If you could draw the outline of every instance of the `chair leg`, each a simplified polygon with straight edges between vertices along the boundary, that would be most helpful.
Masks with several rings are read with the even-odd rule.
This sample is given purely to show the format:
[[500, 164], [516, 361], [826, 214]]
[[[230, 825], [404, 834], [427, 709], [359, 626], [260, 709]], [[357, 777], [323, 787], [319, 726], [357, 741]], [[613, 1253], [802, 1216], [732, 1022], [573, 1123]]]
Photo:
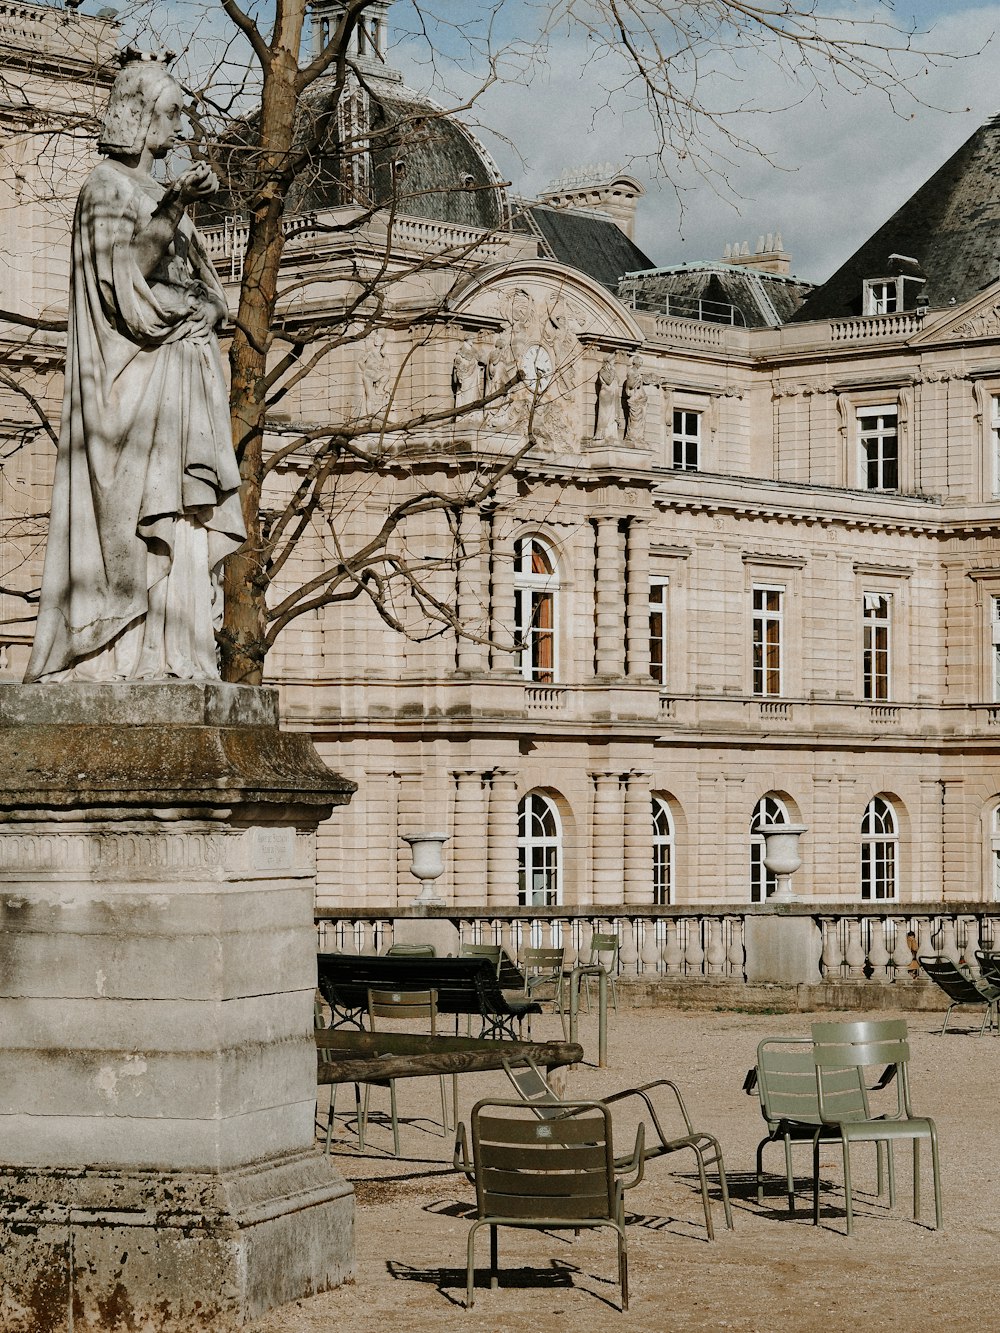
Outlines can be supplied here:
[[765, 1139], [758, 1144], [756, 1156], [756, 1172], [757, 1202], [759, 1206], [763, 1206], [764, 1199], [763, 1194], [763, 1150], [765, 1146], [770, 1140]]
[[696, 1145], [692, 1144], [691, 1146], [695, 1154], [698, 1169], [707, 1234], [709, 1240], [714, 1240], [714, 1228], [711, 1213], [711, 1204], [708, 1191], [706, 1170], [702, 1152]]
[[946, 1011], [945, 1016], [940, 1035], [944, 1035], [947, 1028], [948, 1021], [950, 1017], [951, 1011], [954, 1006], [954, 1001], [948, 1007]]
[[820, 1219], [819, 1190], [819, 1163], [820, 1141], [819, 1132], [816, 1132], [813, 1143], [813, 1224], [818, 1226]]
[[786, 1173], [786, 1190], [790, 1214], [795, 1212], [795, 1194], [791, 1147], [791, 1138], [785, 1134], [784, 1139], [784, 1149]]
[[491, 1289], [497, 1289], [499, 1285], [498, 1262], [498, 1227], [495, 1225], [490, 1225], [490, 1285]]
[[396, 1090], [394, 1078], [389, 1080], [390, 1102], [391, 1121], [394, 1149], [394, 1156], [400, 1157], [400, 1147], [398, 1117]]
[[471, 1226], [467, 1242], [467, 1282], [466, 1309], [472, 1309], [474, 1302], [474, 1244], [477, 1231], [483, 1223], [477, 1220]]
[[617, 1227], [618, 1249], [619, 1282], [621, 1294], [621, 1304], [623, 1312], [628, 1310], [629, 1302], [628, 1275], [628, 1259], [626, 1235], [623, 1227]]
[[935, 1224], [937, 1229], [941, 1229], [943, 1224], [942, 1217], [942, 1210], [939, 1161], [936, 1127], [931, 1123], [930, 1128], [930, 1143], [932, 1159], [932, 1168], [935, 1208]]
[[846, 1137], [842, 1137], [845, 1199], [846, 1211], [846, 1227], [848, 1236], [852, 1234], [853, 1220], [852, 1188], [850, 1158], [850, 1143]]
[[920, 1139], [914, 1136], [913, 1143], [913, 1215], [915, 1220], [919, 1219], [920, 1215], [921, 1194], [920, 1187]]
[[728, 1183], [720, 1148], [716, 1144], [718, 1151], [717, 1166], [725, 1219], [727, 1229], [732, 1230], [734, 1229]]

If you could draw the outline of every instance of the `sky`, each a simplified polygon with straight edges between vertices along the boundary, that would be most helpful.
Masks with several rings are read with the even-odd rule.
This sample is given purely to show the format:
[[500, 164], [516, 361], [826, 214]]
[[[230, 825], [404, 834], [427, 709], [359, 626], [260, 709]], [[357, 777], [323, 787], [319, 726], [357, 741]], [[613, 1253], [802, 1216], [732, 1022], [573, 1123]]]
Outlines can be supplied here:
[[[493, 30], [503, 75], [466, 115], [519, 195], [537, 195], [565, 170], [597, 163], [627, 168], [646, 188], [637, 216], [635, 241], [657, 265], [721, 258], [726, 244], [747, 241], [754, 250], [759, 235], [779, 232], [798, 277], [822, 282], [990, 116], [1000, 111], [1000, 4], [975, 0], [894, 0], [895, 21], [931, 30], [919, 39], [925, 49], [962, 54], [962, 59], [940, 62], [917, 59], [909, 62], [903, 93], [891, 100], [875, 88], [820, 90], [779, 70], [759, 53], [724, 54], [706, 66], [707, 87], [734, 105], [765, 107], [736, 114], [732, 124], [747, 146], [733, 150], [719, 135], [708, 139], [704, 174], [690, 160], [649, 161], [653, 140], [647, 116], [624, 95], [606, 96], [614, 78], [611, 63], [592, 60], [594, 46], [578, 34], [556, 33], [544, 59], [528, 60], [518, 53], [540, 9], [552, 9], [533, 0], [505, 0]], [[390, 14], [399, 43], [390, 54], [412, 87], [428, 86], [444, 105], [478, 87], [480, 69], [460, 33], [489, 12], [485, 0], [434, 0], [446, 22], [433, 35], [442, 57], [431, 71], [419, 44], [399, 38], [410, 23], [408, 0], [398, 0]], [[194, 11], [181, 0], [157, 0], [157, 21], [175, 20], [181, 34]], [[845, 15], [863, 15], [869, 0], [831, 0]], [[201, 32], [212, 29], [212, 0], [201, 0]], [[93, 12], [108, 0], [85, 0], [84, 12]]]

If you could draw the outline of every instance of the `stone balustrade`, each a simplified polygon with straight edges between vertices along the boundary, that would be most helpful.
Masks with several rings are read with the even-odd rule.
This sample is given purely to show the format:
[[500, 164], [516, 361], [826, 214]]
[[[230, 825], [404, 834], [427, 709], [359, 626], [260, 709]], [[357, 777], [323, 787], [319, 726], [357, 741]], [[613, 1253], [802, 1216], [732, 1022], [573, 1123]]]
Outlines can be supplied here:
[[[501, 943], [516, 961], [527, 946], [563, 945], [568, 965], [588, 961], [593, 931], [616, 931], [621, 941], [617, 968], [618, 976], [744, 982], [748, 974], [746, 922], [750, 917], [791, 917], [811, 919], [815, 932], [816, 983], [847, 980], [875, 985], [918, 977], [918, 955], [942, 956], [974, 965], [977, 949], [1000, 948], [1000, 902], [941, 905], [889, 904], [874, 906], [799, 903], [780, 906], [707, 907], [681, 906], [599, 912], [593, 908], [517, 908], [484, 912], [459, 907], [430, 909], [425, 915], [450, 921], [457, 928], [463, 942]], [[384, 951], [393, 941], [394, 919], [423, 915], [405, 907], [395, 912], [353, 909], [316, 913], [319, 949], [367, 954]]]

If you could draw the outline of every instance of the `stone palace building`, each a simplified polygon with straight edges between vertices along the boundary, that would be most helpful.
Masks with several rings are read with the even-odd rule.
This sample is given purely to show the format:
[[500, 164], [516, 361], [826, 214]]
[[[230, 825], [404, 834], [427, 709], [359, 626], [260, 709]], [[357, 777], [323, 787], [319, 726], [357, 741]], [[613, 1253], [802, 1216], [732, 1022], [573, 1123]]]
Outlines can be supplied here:
[[[372, 143], [347, 166], [328, 160], [288, 197], [288, 319], [337, 314], [361, 274], [385, 264], [395, 275], [383, 328], [318, 360], [273, 415], [272, 449], [333, 421], [368, 422], [379, 470], [346, 464], [285, 582], [313, 577], [334, 532], [348, 549], [374, 530], [391, 504], [428, 489], [461, 495], [499, 461], [512, 464], [482, 505], [409, 520], [398, 542], [468, 632], [426, 634], [414, 599], [393, 606], [411, 634], [392, 629], [367, 596], [293, 620], [267, 662], [288, 727], [309, 731], [327, 762], [358, 784], [352, 803], [320, 832], [320, 907], [392, 907], [415, 896], [406, 833], [447, 833], [442, 895], [465, 906], [731, 904], [761, 901], [769, 889], [756, 828], [763, 821], [806, 825], [796, 892], [830, 902], [923, 902], [1000, 898], [1000, 222], [1000, 119], [980, 128], [831, 279], [815, 287], [794, 278], [779, 235], [728, 247], [725, 259], [655, 268], [632, 235], [640, 182], [616, 168], [567, 173], [537, 202], [516, 199], [475, 135], [406, 87], [387, 62], [388, 3], [379, 0], [359, 36], [358, 79], [343, 115]], [[9, 0], [0, 7], [0, 310], [57, 319], [65, 309], [67, 210], [89, 151], [63, 113], [101, 100], [93, 60], [109, 61], [117, 39], [113, 19]], [[53, 446], [36, 413], [59, 404], [59, 333], [0, 321], [0, 578], [4, 591], [37, 587]], [[236, 302], [243, 223], [236, 188], [199, 221]], [[30, 606], [4, 595], [4, 670], [19, 679], [30, 642]], [[403, 160], [379, 152], [380, 130], [404, 120], [420, 127]], [[286, 495], [312, 462], [305, 448], [289, 450], [274, 477]], [[364, 194], [374, 207], [348, 245], [334, 229]], [[431, 296], [438, 312], [431, 326], [401, 318]], [[312, 14], [319, 33], [337, 9], [336, 0], [317, 0]], [[415, 414], [439, 418], [417, 429], [393, 429]], [[310, 113], [323, 116], [323, 83], [311, 91]], [[397, 175], [406, 178], [398, 209], [388, 207]]]

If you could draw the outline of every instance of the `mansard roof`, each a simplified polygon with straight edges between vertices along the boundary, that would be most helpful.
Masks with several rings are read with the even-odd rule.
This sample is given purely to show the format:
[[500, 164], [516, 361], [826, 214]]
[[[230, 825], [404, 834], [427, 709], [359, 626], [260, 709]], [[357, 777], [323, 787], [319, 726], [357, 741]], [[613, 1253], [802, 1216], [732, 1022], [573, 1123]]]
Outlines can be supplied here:
[[541, 239], [543, 252], [550, 258], [583, 272], [608, 288], [614, 289], [623, 274], [638, 269], [652, 267], [652, 262], [625, 234], [611, 218], [589, 211], [549, 207], [538, 203], [527, 205], [522, 215], [515, 220], [515, 229], [530, 231]]
[[643, 272], [629, 272], [617, 288], [622, 299], [636, 308], [719, 322], [731, 322], [753, 328], [776, 327], [790, 320], [812, 288], [811, 284], [789, 275], [768, 273], [741, 266], [715, 262], [692, 262]]
[[863, 281], [891, 275], [890, 255], [913, 256], [928, 279], [920, 294], [932, 309], [963, 304], [996, 279], [1000, 236], [1000, 114], [987, 121], [919, 190], [824, 283], [818, 286], [793, 317], [796, 321], [836, 318], [862, 314]]

